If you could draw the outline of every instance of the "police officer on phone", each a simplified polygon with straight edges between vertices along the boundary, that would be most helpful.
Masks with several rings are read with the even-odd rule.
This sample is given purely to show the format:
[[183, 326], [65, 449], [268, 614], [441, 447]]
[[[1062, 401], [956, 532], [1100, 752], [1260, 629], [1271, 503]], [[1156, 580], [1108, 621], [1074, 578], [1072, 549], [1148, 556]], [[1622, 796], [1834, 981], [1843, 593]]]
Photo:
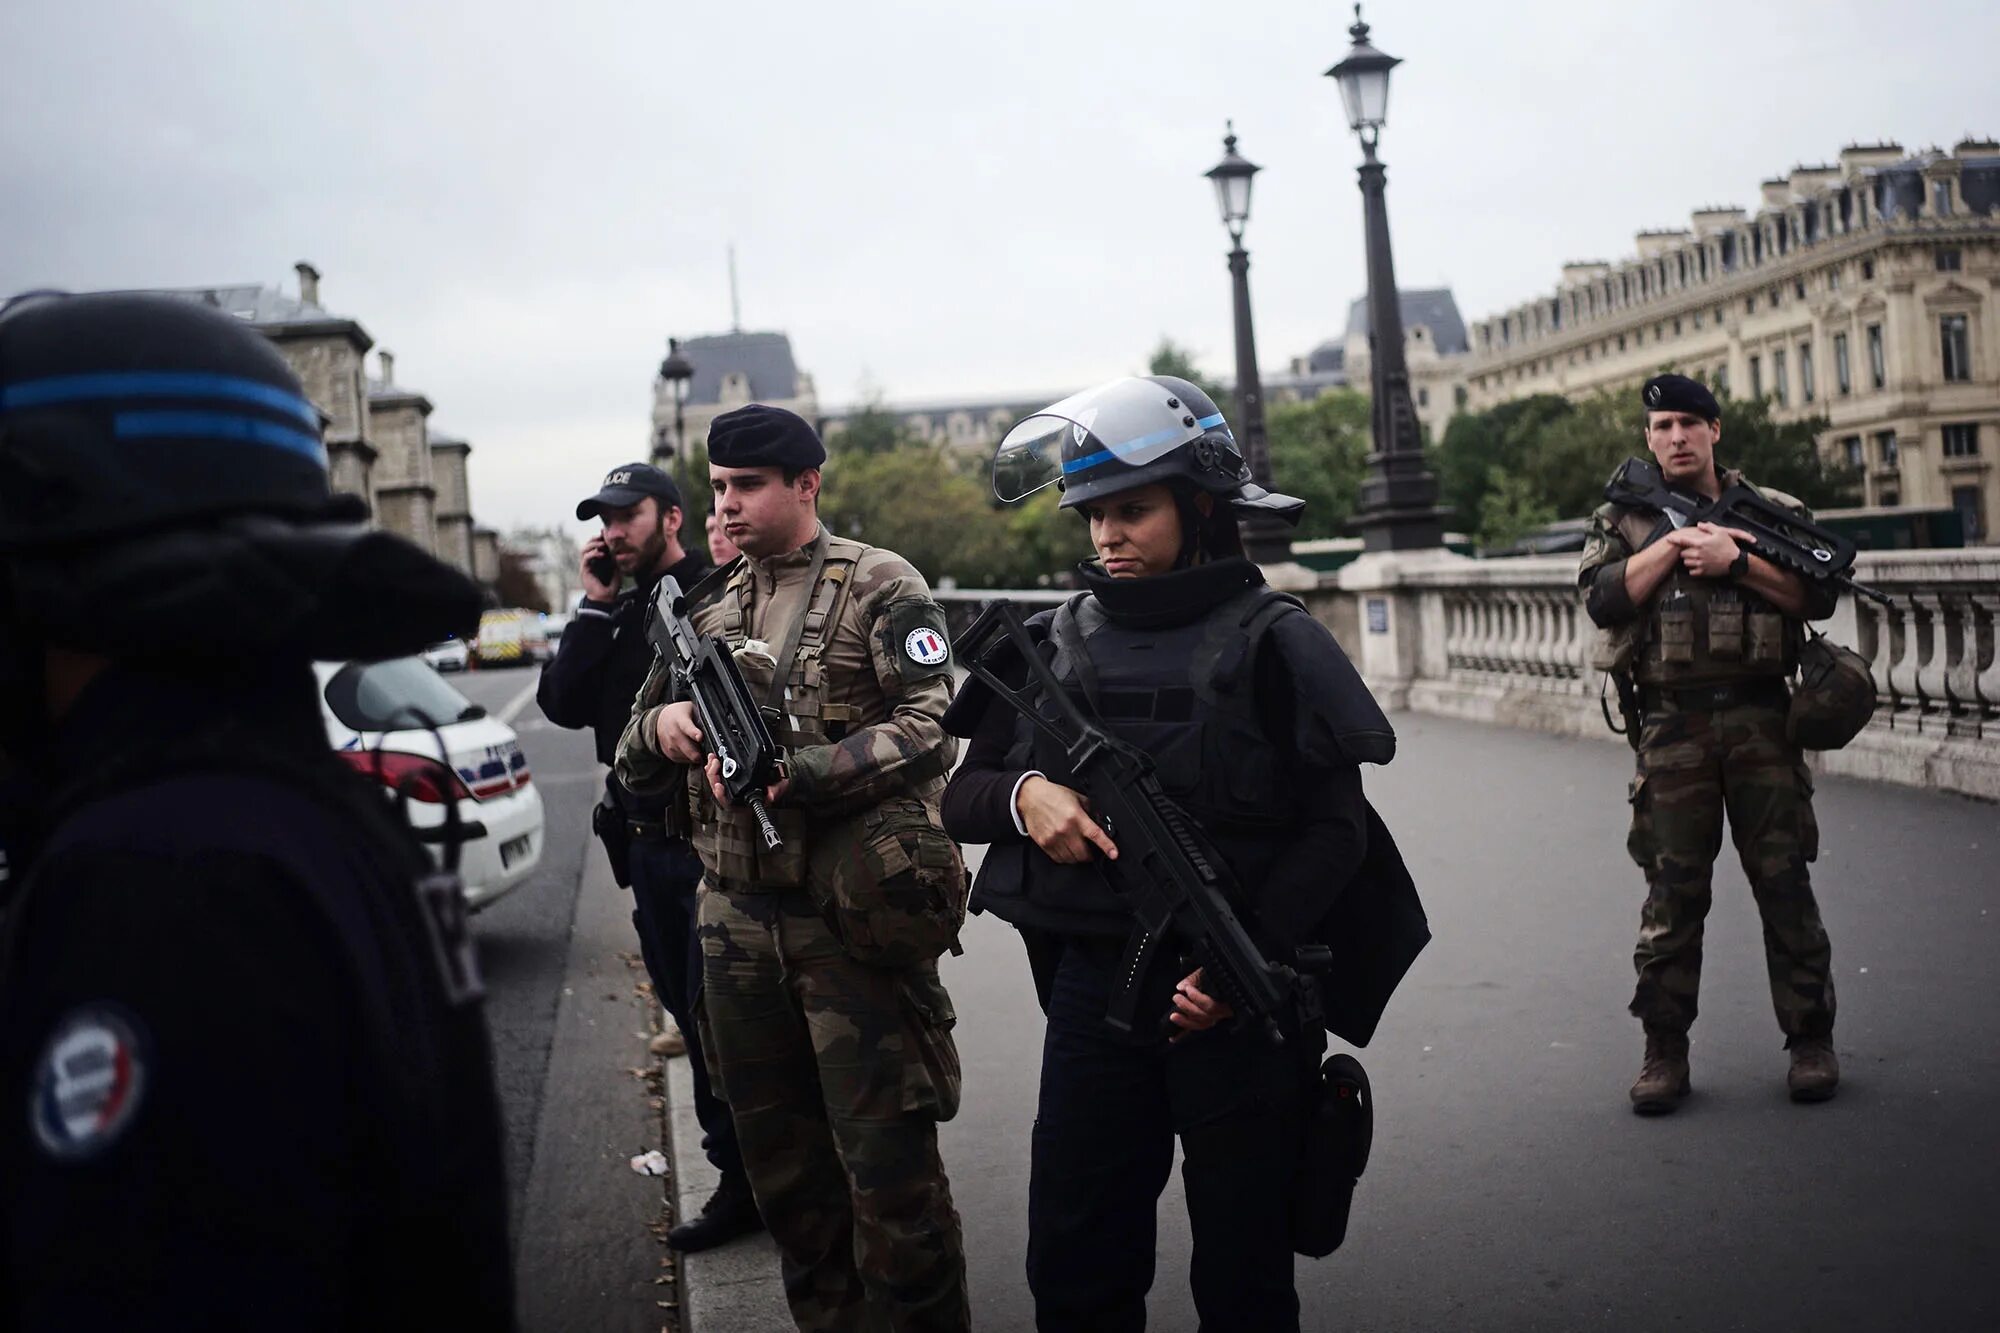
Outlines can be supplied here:
[[[671, 574], [684, 588], [694, 586], [711, 568], [702, 550], [683, 547], [687, 512], [681, 492], [665, 471], [641, 462], [612, 468], [597, 491], [576, 505], [578, 519], [601, 521], [601, 531], [583, 545], [580, 574], [585, 596], [539, 683], [538, 700], [547, 718], [561, 727], [593, 729], [598, 761], [611, 766], [635, 697], [654, 659], [644, 628], [658, 582]], [[695, 902], [703, 866], [690, 846], [687, 803], [676, 795], [637, 797], [607, 768], [604, 797], [592, 816], [618, 884], [633, 891], [633, 921], [655, 992], [678, 1026], [691, 1062], [697, 1118], [703, 1128], [705, 1152], [722, 1179], [698, 1216], [680, 1221], [669, 1233], [669, 1244], [685, 1252], [705, 1250], [761, 1228], [727, 1107], [713, 1095], [693, 1011], [702, 971], [694, 930]]]

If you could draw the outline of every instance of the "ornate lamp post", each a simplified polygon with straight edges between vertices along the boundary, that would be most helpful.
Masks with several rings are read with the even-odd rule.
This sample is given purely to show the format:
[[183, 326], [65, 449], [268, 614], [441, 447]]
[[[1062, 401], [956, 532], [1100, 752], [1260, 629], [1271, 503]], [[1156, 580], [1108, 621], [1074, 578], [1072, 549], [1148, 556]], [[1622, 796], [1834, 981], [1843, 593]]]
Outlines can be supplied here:
[[679, 338], [669, 338], [669, 354], [659, 366], [658, 377], [669, 386], [674, 402], [674, 426], [672, 443], [656, 439], [654, 451], [656, 463], [673, 457], [675, 476], [684, 496], [688, 493], [687, 464], [683, 412], [688, 387], [694, 373], [694, 367], [681, 352]]
[[[1252, 178], [1261, 168], [1238, 154], [1232, 122], [1226, 122], [1223, 160], [1204, 174], [1214, 185], [1222, 220], [1233, 242], [1228, 262], [1233, 281], [1237, 417], [1245, 459], [1257, 484], [1269, 489], [1272, 485], [1260, 379], [1256, 359], [1248, 280], [1248, 256], [1240, 241], [1249, 215]], [[1247, 521], [1242, 532], [1248, 557], [1261, 565], [1290, 559], [1288, 530], [1274, 519], [1258, 518]]]
[[1412, 402], [1385, 202], [1385, 168], [1376, 156], [1377, 139], [1385, 120], [1390, 70], [1402, 62], [1372, 47], [1357, 3], [1352, 46], [1345, 59], [1326, 72], [1338, 82], [1348, 118], [1364, 149], [1364, 162], [1357, 172], [1364, 201], [1371, 341], [1372, 449], [1354, 520], [1368, 550], [1408, 550], [1441, 546], [1443, 514], [1437, 507], [1437, 483], [1424, 465], [1421, 432]]

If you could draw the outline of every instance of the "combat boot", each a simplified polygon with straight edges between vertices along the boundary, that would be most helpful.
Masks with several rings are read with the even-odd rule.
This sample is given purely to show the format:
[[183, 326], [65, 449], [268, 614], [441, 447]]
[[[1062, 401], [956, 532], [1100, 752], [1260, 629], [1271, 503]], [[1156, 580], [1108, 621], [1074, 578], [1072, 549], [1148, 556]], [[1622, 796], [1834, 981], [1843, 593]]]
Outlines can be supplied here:
[[1787, 1082], [1791, 1099], [1796, 1102], [1816, 1102], [1828, 1100], [1836, 1094], [1839, 1078], [1838, 1062], [1830, 1038], [1793, 1037], [1786, 1043], [1791, 1056]]
[[1689, 1040], [1685, 1032], [1648, 1028], [1643, 1067], [1629, 1094], [1635, 1114], [1656, 1115], [1672, 1112], [1691, 1091], [1689, 1064]]
[[667, 1240], [670, 1247], [684, 1253], [694, 1253], [714, 1248], [737, 1238], [762, 1230], [764, 1226], [746, 1177], [739, 1173], [723, 1175], [715, 1192], [705, 1203], [697, 1216], [680, 1222], [669, 1230]]

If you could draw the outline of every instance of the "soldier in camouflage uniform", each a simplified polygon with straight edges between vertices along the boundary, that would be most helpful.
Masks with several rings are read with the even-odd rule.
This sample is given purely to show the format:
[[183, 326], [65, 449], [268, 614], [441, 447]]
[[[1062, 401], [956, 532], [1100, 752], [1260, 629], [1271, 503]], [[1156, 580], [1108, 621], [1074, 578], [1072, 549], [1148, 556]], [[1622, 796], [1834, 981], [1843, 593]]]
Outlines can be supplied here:
[[[1606, 503], [1594, 514], [1578, 575], [1588, 613], [1601, 632], [1594, 665], [1621, 677], [1640, 702], [1629, 850], [1650, 885], [1635, 955], [1638, 981], [1630, 1011], [1645, 1024], [1647, 1052], [1630, 1100], [1642, 1115], [1669, 1112], [1689, 1093], [1688, 1032], [1696, 1017], [1704, 921], [1711, 904], [1711, 868], [1721, 848], [1725, 815], [1760, 913], [1773, 1003], [1791, 1057], [1787, 1083], [1794, 1101], [1821, 1101], [1834, 1095], [1839, 1072], [1832, 1044], [1835, 1001], [1828, 940], [1808, 878], [1819, 842], [1809, 769], [1786, 733], [1787, 678], [1793, 671], [1805, 621], [1831, 615], [1837, 593], [1826, 584], [1812, 585], [1738, 547], [1750, 534], [1705, 523], [1677, 528], [1650, 511]], [[1644, 385], [1648, 444], [1669, 485], [1713, 499], [1742, 477], [1715, 464], [1721, 410], [1705, 386], [1679, 375], [1661, 375]], [[1797, 499], [1765, 489], [1763, 495], [1809, 517]]]
[[941, 831], [937, 803], [957, 744], [940, 727], [952, 690], [945, 622], [921, 575], [895, 553], [830, 536], [816, 518], [822, 446], [807, 422], [779, 409], [755, 405], [716, 418], [709, 436], [710, 475], [725, 533], [744, 553], [689, 595], [695, 627], [728, 642], [789, 760], [768, 798], [782, 846], [767, 851], [750, 812], [729, 804], [712, 757], [706, 773], [676, 767], [703, 759], [692, 703], [672, 700], [668, 673], [658, 661], [638, 696], [616, 760], [620, 779], [640, 792], [690, 773], [698, 850], [706, 869], [699, 914], [705, 989], [704, 1039], [722, 1098], [730, 1105], [757, 1204], [780, 1248], [787, 1300], [800, 1330], [959, 1330], [969, 1327], [960, 1227], [937, 1148], [936, 1124], [956, 1113], [960, 1082], [951, 1008], [935, 960], [954, 940], [965, 909], [966, 878], [956, 847]]

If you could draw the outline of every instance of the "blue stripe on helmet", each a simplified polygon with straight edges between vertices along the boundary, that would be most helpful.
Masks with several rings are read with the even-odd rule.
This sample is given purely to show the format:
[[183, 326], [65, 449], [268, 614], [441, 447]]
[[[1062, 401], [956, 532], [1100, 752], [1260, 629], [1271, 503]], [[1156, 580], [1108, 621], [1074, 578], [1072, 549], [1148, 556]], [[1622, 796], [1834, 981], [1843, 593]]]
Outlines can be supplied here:
[[278, 386], [247, 378], [203, 372], [131, 371], [65, 375], [0, 386], [0, 410], [70, 403], [150, 397], [223, 399], [272, 409], [293, 417], [316, 431], [320, 425], [317, 410], [306, 400]]
[[327, 466], [326, 454], [319, 437], [258, 418], [222, 412], [170, 411], [121, 412], [113, 417], [113, 434], [120, 439], [153, 438], [206, 438], [248, 442], [281, 448], [306, 458], [325, 470]]
[[1195, 425], [1204, 430], [1211, 429], [1224, 423], [1224, 416], [1218, 412], [1209, 416], [1199, 419]]
[[[1063, 463], [1062, 470], [1066, 475], [1093, 467], [1132, 452], [1172, 440], [1179, 436], [1184, 428], [1176, 427], [1155, 432], [1115, 444], [1105, 450]], [[1208, 421], [1219, 422], [1222, 417], [1218, 416], [1196, 423], [1206, 429]]]

